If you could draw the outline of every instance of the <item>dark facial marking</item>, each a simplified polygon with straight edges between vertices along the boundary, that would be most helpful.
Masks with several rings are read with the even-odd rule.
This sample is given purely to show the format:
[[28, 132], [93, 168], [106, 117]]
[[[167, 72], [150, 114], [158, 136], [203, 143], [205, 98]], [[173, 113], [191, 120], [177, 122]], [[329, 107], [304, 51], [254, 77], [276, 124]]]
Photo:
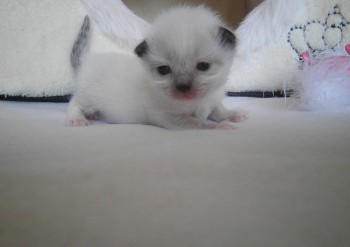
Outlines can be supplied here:
[[219, 30], [219, 36], [221, 43], [225, 46], [223, 47], [233, 49], [235, 47], [236, 43], [236, 38], [234, 34], [230, 31], [227, 29], [223, 27], [220, 27]]
[[134, 50], [136, 54], [140, 57], [143, 57], [146, 53], [147, 55], [148, 49], [148, 45], [146, 41], [145, 40], [139, 44], [135, 49], [136, 50]]

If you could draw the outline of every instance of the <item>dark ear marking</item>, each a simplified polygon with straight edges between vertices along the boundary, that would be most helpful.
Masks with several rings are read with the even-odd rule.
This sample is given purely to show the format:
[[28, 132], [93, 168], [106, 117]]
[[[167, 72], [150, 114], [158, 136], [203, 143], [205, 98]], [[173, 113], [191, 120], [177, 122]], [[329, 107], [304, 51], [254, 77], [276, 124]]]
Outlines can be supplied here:
[[236, 45], [236, 37], [232, 32], [227, 29], [223, 27], [219, 27], [219, 37], [221, 44], [228, 48], [233, 49]]
[[148, 49], [148, 45], [146, 41], [145, 40], [139, 44], [135, 49], [136, 50], [134, 50], [136, 54], [140, 57], [143, 57], [146, 53], [147, 55]]

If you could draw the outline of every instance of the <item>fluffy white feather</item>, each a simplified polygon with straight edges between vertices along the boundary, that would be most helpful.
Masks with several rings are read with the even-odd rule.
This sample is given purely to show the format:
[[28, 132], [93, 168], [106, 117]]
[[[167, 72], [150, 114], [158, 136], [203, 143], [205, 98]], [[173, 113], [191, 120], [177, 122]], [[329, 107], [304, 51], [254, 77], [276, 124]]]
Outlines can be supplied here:
[[309, 61], [305, 61], [304, 68], [297, 72], [296, 76], [299, 86], [295, 94], [297, 107], [304, 110], [327, 111], [335, 111], [344, 109], [350, 107], [350, 56], [342, 50], [336, 52], [329, 50], [316, 55]]
[[250, 13], [245, 20], [244, 20], [236, 31], [236, 33], [239, 39], [237, 50], [237, 55], [254, 52], [259, 48], [269, 44], [277, 42], [281, 35], [286, 33], [286, 31], [292, 24], [295, 18], [295, 14], [301, 6], [302, 2], [301, 0], [291, 0], [287, 1], [283, 0], [265, 0]]

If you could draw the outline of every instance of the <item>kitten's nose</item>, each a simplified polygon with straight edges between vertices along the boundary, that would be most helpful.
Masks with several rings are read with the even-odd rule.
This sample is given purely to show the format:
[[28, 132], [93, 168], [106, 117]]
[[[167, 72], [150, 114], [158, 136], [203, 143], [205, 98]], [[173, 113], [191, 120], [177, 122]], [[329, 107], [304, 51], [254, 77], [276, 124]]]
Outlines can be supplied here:
[[184, 93], [190, 91], [192, 86], [191, 85], [190, 83], [179, 83], [176, 85], [176, 89], [179, 91]]

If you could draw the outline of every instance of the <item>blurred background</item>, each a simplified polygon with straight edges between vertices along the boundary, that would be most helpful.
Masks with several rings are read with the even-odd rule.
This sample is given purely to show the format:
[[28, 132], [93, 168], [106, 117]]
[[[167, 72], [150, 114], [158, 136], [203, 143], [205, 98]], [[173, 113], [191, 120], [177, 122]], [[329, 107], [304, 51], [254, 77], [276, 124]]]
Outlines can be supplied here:
[[182, 4], [192, 4], [196, 5], [200, 4], [204, 4], [216, 10], [222, 17], [232, 28], [236, 28], [239, 24], [250, 11], [260, 3], [264, 0], [124, 0], [124, 3], [138, 15], [150, 22], [154, 19], [153, 18], [159, 14], [159, 12], [172, 6]]

